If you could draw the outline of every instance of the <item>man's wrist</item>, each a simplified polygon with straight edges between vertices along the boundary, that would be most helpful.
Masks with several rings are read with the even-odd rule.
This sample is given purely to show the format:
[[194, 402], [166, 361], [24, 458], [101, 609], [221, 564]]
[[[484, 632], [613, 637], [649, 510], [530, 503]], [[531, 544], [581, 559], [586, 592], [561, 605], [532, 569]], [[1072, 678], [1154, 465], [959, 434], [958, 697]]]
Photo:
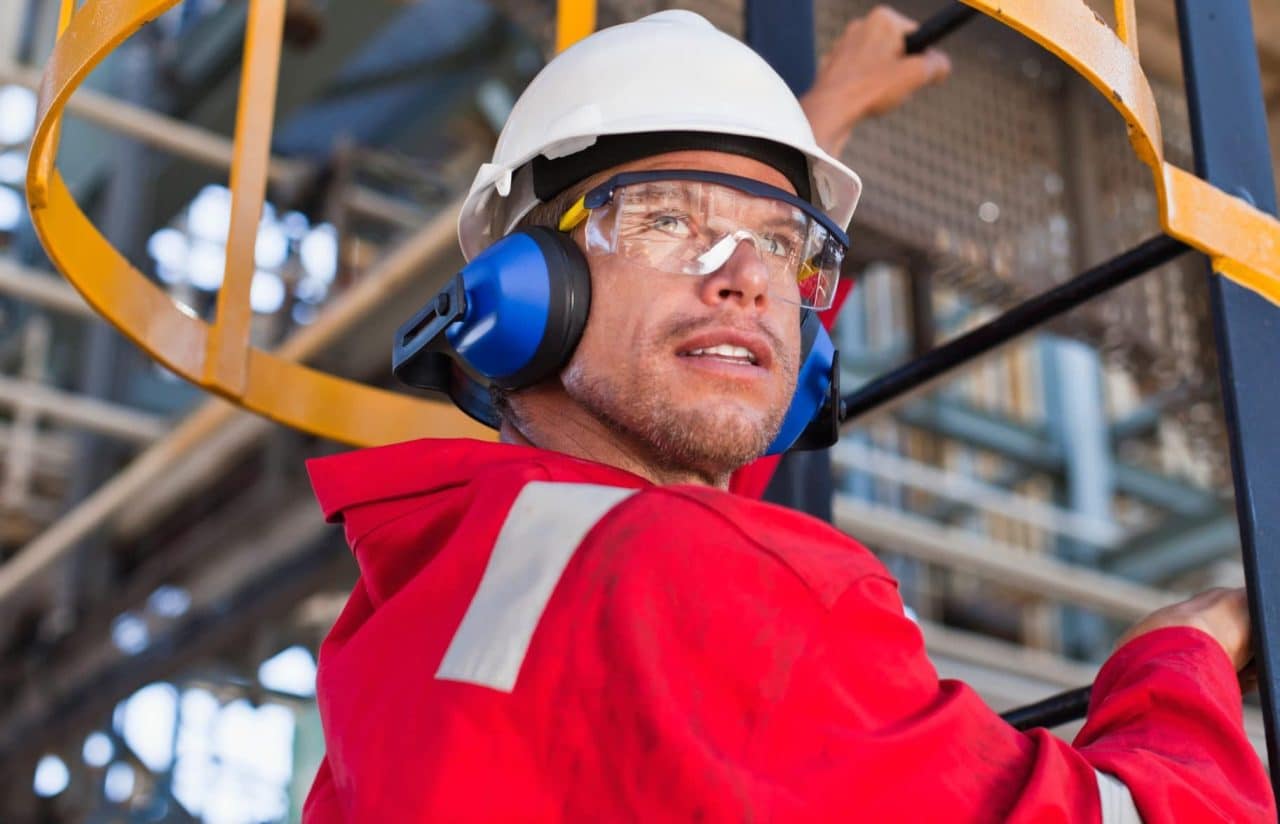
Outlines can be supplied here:
[[808, 118], [816, 139], [821, 146], [832, 155], [839, 155], [855, 126], [867, 116], [868, 102], [859, 95], [833, 98], [831, 93], [814, 87], [800, 99], [801, 106]]

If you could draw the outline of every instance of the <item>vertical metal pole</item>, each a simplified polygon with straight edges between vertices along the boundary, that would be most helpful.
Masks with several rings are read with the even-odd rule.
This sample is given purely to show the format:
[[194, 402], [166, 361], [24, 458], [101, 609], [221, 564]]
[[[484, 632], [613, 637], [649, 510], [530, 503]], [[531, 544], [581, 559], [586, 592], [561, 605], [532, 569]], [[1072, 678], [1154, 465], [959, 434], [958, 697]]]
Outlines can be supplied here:
[[[1114, 474], [1102, 386], [1101, 362], [1097, 350], [1083, 343], [1045, 335], [1041, 342], [1046, 410], [1050, 430], [1063, 451], [1065, 464], [1065, 483], [1060, 485], [1061, 500], [1073, 511], [1102, 521], [1111, 519]], [[1106, 621], [1103, 617], [1077, 608], [1062, 607], [1062, 648], [1070, 654], [1093, 661], [1104, 659], [1109, 646]], [[1100, 553], [1096, 546], [1065, 536], [1057, 540], [1057, 550], [1062, 557], [1087, 566], [1097, 566]]]
[[745, 39], [748, 45], [769, 62], [797, 96], [806, 92], [812, 84], [816, 71], [815, 19], [812, 0], [746, 0], [744, 9], [745, 23]]
[[[1211, 277], [1210, 287], [1243, 553], [1244, 566], [1255, 635], [1255, 647], [1273, 787], [1280, 787], [1280, 752], [1275, 714], [1280, 704], [1280, 413], [1280, 383], [1275, 380], [1276, 354], [1280, 349], [1280, 308], [1223, 277]], [[1258, 61], [1248, 0], [1177, 0], [1177, 8], [1189, 110], [1198, 175], [1226, 191], [1244, 198], [1274, 216], [1277, 207]]]

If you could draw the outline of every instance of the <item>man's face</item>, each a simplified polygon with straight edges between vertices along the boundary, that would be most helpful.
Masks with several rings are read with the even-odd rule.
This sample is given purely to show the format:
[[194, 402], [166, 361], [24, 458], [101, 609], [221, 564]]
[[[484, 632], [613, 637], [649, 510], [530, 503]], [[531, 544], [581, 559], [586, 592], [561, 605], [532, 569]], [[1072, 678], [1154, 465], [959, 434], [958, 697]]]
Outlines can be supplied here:
[[[718, 270], [704, 276], [665, 273], [642, 267], [618, 255], [588, 255], [592, 287], [590, 316], [581, 341], [562, 378], [568, 397], [619, 434], [649, 453], [647, 457], [663, 469], [692, 472], [709, 479], [720, 479], [762, 454], [776, 435], [796, 386], [800, 341], [799, 307], [771, 296], [767, 270], [752, 242], [743, 241]], [[739, 156], [707, 151], [680, 151], [636, 161], [609, 172], [690, 168], [739, 175], [794, 192], [784, 175], [763, 163]], [[725, 345], [736, 348], [737, 355], [706, 351]], [[739, 357], [744, 348], [751, 358]], [[581, 229], [573, 236], [581, 243]]]

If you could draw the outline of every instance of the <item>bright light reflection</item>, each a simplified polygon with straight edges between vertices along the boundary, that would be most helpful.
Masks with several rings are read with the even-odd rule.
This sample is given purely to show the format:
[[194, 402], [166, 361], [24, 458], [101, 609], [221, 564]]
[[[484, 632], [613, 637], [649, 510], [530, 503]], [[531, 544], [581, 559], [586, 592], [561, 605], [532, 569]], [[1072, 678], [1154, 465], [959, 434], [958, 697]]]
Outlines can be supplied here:
[[109, 801], [119, 804], [129, 800], [133, 794], [136, 776], [132, 766], [123, 762], [115, 762], [109, 767], [104, 778], [104, 794]]
[[157, 276], [164, 284], [175, 285], [185, 283], [187, 279], [187, 273], [183, 270], [166, 266], [162, 264], [158, 264], [156, 270]]
[[297, 211], [289, 211], [281, 219], [281, 223], [286, 234], [291, 240], [300, 241], [306, 234], [310, 227], [310, 223], [305, 214]]
[[198, 240], [191, 246], [189, 258], [188, 275], [192, 285], [204, 291], [215, 291], [221, 286], [225, 268], [225, 248], [210, 241]]
[[296, 645], [284, 650], [262, 663], [258, 671], [258, 678], [261, 684], [270, 689], [302, 696], [314, 696], [315, 688], [316, 664], [311, 654], [304, 646]]
[[287, 790], [293, 771], [292, 754], [295, 722], [292, 712], [282, 706], [270, 704], [255, 708], [242, 699], [220, 707], [212, 695], [201, 689], [187, 689], [181, 699], [182, 718], [178, 733], [178, 755], [173, 771], [173, 791], [176, 798], [192, 813], [213, 824], [235, 824], [279, 819], [287, 813]]
[[20, 223], [23, 212], [23, 201], [21, 196], [11, 188], [0, 186], [0, 231], [8, 232], [14, 230]]
[[231, 198], [230, 190], [221, 185], [207, 185], [199, 192], [188, 208], [188, 228], [193, 235], [207, 240], [225, 244], [228, 235], [230, 220]]
[[0, 183], [16, 185], [21, 184], [25, 177], [27, 165], [25, 155], [19, 151], [0, 152]]
[[255, 262], [258, 267], [265, 269], [275, 269], [281, 266], [288, 257], [289, 249], [289, 241], [283, 228], [277, 222], [264, 220], [259, 228], [255, 246]]
[[165, 683], [154, 683], [142, 688], [125, 701], [122, 715], [117, 721], [121, 734], [130, 747], [149, 769], [157, 772], [168, 768], [173, 758], [173, 745], [175, 718], [178, 704], [178, 696], [174, 687]]
[[190, 245], [185, 234], [171, 227], [166, 227], [158, 230], [148, 239], [147, 250], [150, 256], [161, 266], [176, 270], [182, 270], [186, 264]]
[[12, 85], [0, 87], [0, 144], [14, 145], [27, 141], [33, 134], [37, 109], [35, 93], [25, 87]]
[[92, 767], [100, 768], [106, 765], [114, 755], [114, 748], [110, 739], [106, 734], [99, 731], [91, 733], [86, 737], [82, 751], [82, 756], [86, 764]]
[[303, 302], [296, 302], [291, 311], [292, 318], [295, 323], [302, 326], [308, 325], [315, 320], [317, 313], [316, 306]]
[[149, 631], [146, 622], [129, 611], [120, 615], [113, 621], [111, 631], [113, 641], [120, 650], [130, 655], [136, 654], [145, 649], [149, 642]]
[[336, 229], [331, 224], [323, 223], [311, 230], [301, 241], [299, 252], [303, 266], [310, 275], [327, 283], [332, 281], [336, 275], [337, 269], [338, 239]]
[[148, 598], [148, 609], [158, 615], [168, 618], [176, 618], [186, 613], [191, 603], [191, 596], [184, 588], [172, 585], [160, 585]]
[[253, 311], [262, 314], [271, 314], [279, 310], [284, 301], [286, 292], [283, 280], [277, 274], [260, 270], [254, 273], [250, 288], [250, 304]]
[[37, 765], [34, 776], [33, 788], [35, 793], [41, 797], [50, 797], [58, 795], [65, 790], [69, 782], [69, 772], [65, 763], [55, 755], [49, 754], [41, 758]]
[[300, 279], [295, 288], [295, 293], [298, 299], [310, 303], [322, 303], [327, 295], [329, 283], [313, 276], [307, 276]]

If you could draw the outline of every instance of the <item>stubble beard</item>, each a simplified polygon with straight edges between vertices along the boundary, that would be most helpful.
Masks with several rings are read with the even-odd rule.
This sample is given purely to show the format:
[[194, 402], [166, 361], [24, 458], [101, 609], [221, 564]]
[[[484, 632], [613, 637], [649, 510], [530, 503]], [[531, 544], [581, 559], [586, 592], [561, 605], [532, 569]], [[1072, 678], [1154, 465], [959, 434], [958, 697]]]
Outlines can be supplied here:
[[[664, 380], [651, 359], [671, 350], [657, 345], [645, 348], [652, 358], [641, 360], [633, 370], [591, 369], [576, 357], [561, 376], [567, 395], [611, 430], [645, 451], [650, 464], [668, 475], [693, 475], [712, 485], [721, 485], [733, 472], [761, 456], [776, 437], [786, 416], [787, 404], [776, 404], [759, 415], [743, 414], [734, 407], [718, 407], [713, 403], [697, 406], [677, 404], [679, 388]], [[784, 354], [778, 345], [774, 354], [787, 385], [794, 386], [797, 372], [796, 358]]]

